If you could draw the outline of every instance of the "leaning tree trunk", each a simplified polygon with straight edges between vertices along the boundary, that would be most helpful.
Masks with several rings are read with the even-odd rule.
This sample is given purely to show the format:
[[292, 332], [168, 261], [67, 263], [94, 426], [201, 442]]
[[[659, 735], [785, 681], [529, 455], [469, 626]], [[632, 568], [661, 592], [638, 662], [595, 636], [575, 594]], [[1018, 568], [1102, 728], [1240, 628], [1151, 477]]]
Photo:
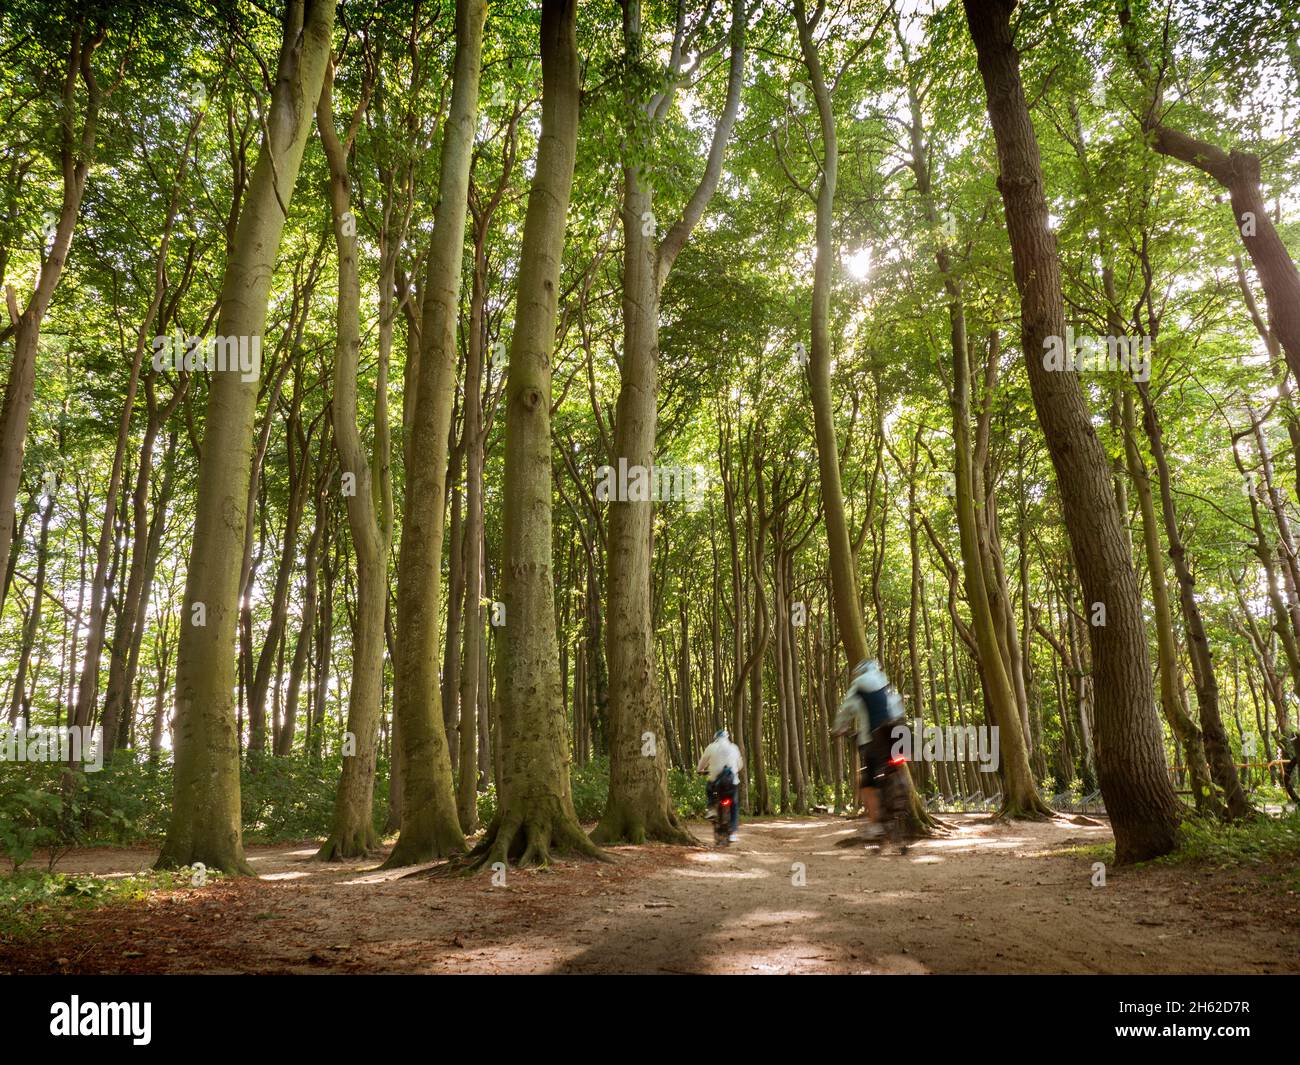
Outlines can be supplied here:
[[1110, 485], [1110, 465], [1095, 432], [1079, 383], [1068, 374], [1047, 371], [1042, 358], [1049, 337], [1063, 338], [1065, 325], [1059, 258], [1049, 223], [1038, 146], [1023, 88], [1010, 23], [1014, 0], [964, 0], [967, 21], [977, 53], [999, 160], [999, 178], [1021, 307], [1022, 342], [1034, 402], [1054, 465], [1065, 519], [1091, 622], [1089, 630], [1095, 676], [1096, 718], [1100, 782], [1115, 833], [1117, 862], [1134, 862], [1169, 852], [1176, 844], [1179, 809], [1167, 771], [1159, 722], [1155, 712], [1141, 600], [1127, 539]]
[[560, 271], [576, 151], [579, 103], [575, 0], [543, 0], [540, 32], [543, 82], [541, 133], [525, 221], [506, 389], [502, 585], [499, 593], [505, 609], [504, 623], [498, 630], [496, 694], [502, 758], [498, 810], [474, 853], [478, 867], [517, 859], [522, 865], [545, 864], [556, 850], [598, 857], [602, 852], [586, 837], [573, 809], [569, 775], [569, 743], [561, 695], [552, 562], [551, 356], [555, 343]]
[[[233, 702], [236, 628], [254, 420], [259, 385], [236, 372], [214, 372], [210, 377], [205, 439], [199, 466], [194, 542], [188, 565], [176, 679], [175, 767], [172, 815], [158, 865], [165, 868], [198, 862], [229, 873], [253, 875], [243, 851], [240, 805], [239, 751]], [[247, 190], [223, 284], [217, 331], [221, 337], [262, 338], [277, 252], [330, 52], [335, 0], [295, 1], [289, 7], [263, 147]]]
[[[14, 350], [0, 407], [0, 531], [0, 573], [8, 574], [12, 541], [9, 533], [14, 527], [16, 498], [21, 477], [28, 424], [35, 393], [36, 361], [42, 323], [63, 272], [95, 150], [97, 124], [102, 95], [92, 69], [92, 59], [104, 36], [102, 30], [87, 35], [84, 18], [74, 27], [60, 95], [60, 161], [62, 197], [50, 251], [40, 262], [35, 288], [26, 308], [20, 311], [11, 285], [6, 287], [6, 302], [14, 333]], [[78, 77], [86, 84], [87, 102], [80, 135], [72, 128]]]
[[393, 867], [444, 857], [464, 849], [442, 710], [437, 648], [440, 625], [440, 571], [444, 530], [445, 480], [457, 356], [455, 334], [459, 311], [465, 224], [474, 135], [477, 124], [481, 55], [487, 0], [458, 0], [456, 11], [456, 55], [452, 99], [442, 146], [438, 213], [431, 242], [424, 290], [416, 387], [408, 439], [407, 492], [398, 573], [394, 715], [401, 720], [402, 813], [399, 840], [385, 865]]
[[[1261, 187], [1261, 164], [1258, 156], [1235, 148], [1228, 151], [1162, 123], [1158, 117], [1165, 103], [1159, 83], [1147, 85], [1151, 96], [1142, 117], [1143, 131], [1154, 151], [1201, 170], [1228, 193], [1236, 228], [1263, 287], [1271, 325], [1293, 374], [1300, 380], [1300, 273], [1272, 220]], [[1119, 19], [1129, 57], [1140, 76], [1149, 82], [1153, 76], [1151, 65], [1137, 43], [1128, 2], [1119, 3]]]
[[[345, 748], [330, 835], [315, 856], [323, 861], [362, 857], [377, 849], [379, 841], [374, 825], [373, 797], [383, 677], [384, 623], [387, 598], [388, 540], [380, 519], [380, 478], [386, 462], [379, 451], [386, 434], [378, 430], [374, 459], [367, 457], [356, 420], [360, 346], [360, 289], [355, 218], [350, 211], [350, 179], [346, 160], [353, 136], [341, 143], [333, 126], [332, 69], [327, 69], [316, 117], [330, 172], [329, 191], [338, 257], [338, 284], [335, 360], [331, 409], [348, 517], [357, 566], [356, 615], [347, 726], [353, 749]], [[383, 374], [377, 381], [375, 420], [386, 419]], [[354, 115], [349, 129], [357, 130], [360, 116]]]
[[[815, 231], [817, 253], [814, 270], [810, 322], [810, 344], [807, 366], [830, 565], [833, 602], [836, 620], [850, 665], [867, 659], [869, 652], [858, 592], [857, 571], [847, 525], [830, 386], [830, 344], [829, 325], [833, 259], [833, 210], [837, 181], [837, 137], [830, 94], [803, 0], [795, 0], [794, 8], [802, 56], [810, 77], [822, 135], [823, 153], [821, 180], [817, 191]], [[913, 788], [912, 819], [915, 825], [933, 824]]]

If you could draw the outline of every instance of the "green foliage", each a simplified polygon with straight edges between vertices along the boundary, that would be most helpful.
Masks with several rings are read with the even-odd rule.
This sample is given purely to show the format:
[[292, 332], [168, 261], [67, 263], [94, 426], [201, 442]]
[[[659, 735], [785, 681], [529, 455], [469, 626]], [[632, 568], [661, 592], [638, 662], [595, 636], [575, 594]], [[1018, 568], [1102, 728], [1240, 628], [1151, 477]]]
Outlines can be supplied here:
[[[20, 941], [43, 931], [49, 924], [74, 912], [108, 904], [136, 902], [145, 899], [152, 891], [182, 888], [190, 885], [191, 871], [187, 868], [165, 871], [148, 871], [126, 876], [103, 877], [89, 874], [72, 875], [32, 871], [21, 871], [0, 877], [0, 943]], [[221, 876], [217, 871], [207, 872], [209, 880]]]
[[597, 758], [583, 765], [573, 765], [570, 775], [574, 807], [580, 821], [597, 821], [603, 812], [608, 793], [609, 773], [608, 760], [604, 758]]
[[1224, 824], [1202, 818], [1189, 818], [1182, 826], [1180, 848], [1174, 854], [1158, 860], [1163, 862], [1202, 861], [1210, 863], [1221, 869], [1244, 865], [1257, 865], [1278, 861], [1300, 862], [1300, 811], [1280, 818], [1260, 817], [1241, 824]]
[[[281, 757], [249, 755], [244, 763], [241, 781], [241, 801], [245, 840], [251, 842], [270, 842], [328, 836], [332, 822], [334, 798], [342, 762], [341, 753], [337, 750], [319, 761], [301, 756]], [[387, 819], [388, 776], [385, 765], [381, 764], [375, 787], [374, 811], [376, 830], [381, 832]]]
[[0, 853], [12, 862], [15, 870], [25, 864], [37, 849], [46, 850], [50, 869], [69, 848], [95, 842], [128, 842], [139, 830], [122, 802], [124, 794], [111, 780], [97, 781], [98, 774], [70, 772], [62, 764], [36, 763], [0, 763]]
[[705, 780], [701, 775], [670, 767], [668, 775], [669, 794], [679, 815], [687, 817], [702, 817], [706, 809]]
[[[101, 772], [68, 774], [62, 765], [0, 762], [0, 853], [19, 868], [38, 850], [47, 851], [50, 869], [72, 846], [123, 845], [159, 840], [166, 832], [172, 792], [172, 772], [169, 758], [153, 764], [133, 758], [129, 752], [107, 762]], [[341, 754], [335, 753], [317, 762], [307, 757], [249, 756], [242, 767], [241, 794], [246, 840], [265, 843], [327, 836], [330, 829], [336, 785], [341, 767]], [[382, 831], [386, 819], [388, 786], [387, 767], [381, 763], [375, 791], [376, 830]]]

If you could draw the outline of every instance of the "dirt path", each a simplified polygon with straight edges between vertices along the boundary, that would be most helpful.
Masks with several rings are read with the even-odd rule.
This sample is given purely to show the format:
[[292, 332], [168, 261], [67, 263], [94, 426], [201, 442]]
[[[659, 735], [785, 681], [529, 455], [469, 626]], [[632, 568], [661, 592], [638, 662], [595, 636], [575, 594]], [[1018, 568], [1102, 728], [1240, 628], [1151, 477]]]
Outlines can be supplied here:
[[[919, 843], [907, 857], [869, 855], [860, 847], [837, 847], [857, 826], [830, 818], [784, 819], [742, 826], [742, 841], [725, 850], [655, 847], [617, 849], [617, 864], [564, 863], [543, 871], [509, 871], [502, 886], [488, 878], [409, 878], [373, 871], [374, 863], [326, 866], [310, 861], [315, 846], [250, 848], [261, 881], [217, 881], [204, 888], [154, 894], [146, 903], [89, 911], [53, 939], [0, 948], [0, 972], [336, 972], [809, 973], [1300, 972], [1300, 897], [1281, 888], [1260, 889], [1259, 874], [1183, 867], [1109, 871], [1105, 888], [1090, 886], [1092, 860], [1067, 848], [1109, 840], [1106, 825], [991, 823], [985, 816], [957, 815], [951, 837]], [[61, 871], [127, 872], [148, 867], [152, 849], [78, 851], [60, 864]]]

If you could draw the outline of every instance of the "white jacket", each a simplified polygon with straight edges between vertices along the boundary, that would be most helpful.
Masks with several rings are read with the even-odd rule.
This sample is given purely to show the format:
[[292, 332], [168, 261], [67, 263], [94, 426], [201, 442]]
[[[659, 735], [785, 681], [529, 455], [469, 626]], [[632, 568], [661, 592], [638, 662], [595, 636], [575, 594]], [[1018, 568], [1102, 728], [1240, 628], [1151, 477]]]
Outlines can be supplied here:
[[[871, 667], [854, 677], [838, 710], [832, 730], [837, 732], [850, 726], [856, 734], [857, 744], [864, 745], [870, 741], [871, 731], [866, 705], [862, 696], [870, 692], [874, 692], [889, 685], [888, 678], [874, 662]], [[902, 716], [901, 702], [896, 696], [890, 700], [894, 716]]]
[[743, 765], [743, 757], [738, 747], [728, 739], [719, 738], [713, 741], [703, 752], [697, 766], [697, 772], [706, 773], [709, 781], [715, 780], [725, 768], [730, 768], [738, 781]]

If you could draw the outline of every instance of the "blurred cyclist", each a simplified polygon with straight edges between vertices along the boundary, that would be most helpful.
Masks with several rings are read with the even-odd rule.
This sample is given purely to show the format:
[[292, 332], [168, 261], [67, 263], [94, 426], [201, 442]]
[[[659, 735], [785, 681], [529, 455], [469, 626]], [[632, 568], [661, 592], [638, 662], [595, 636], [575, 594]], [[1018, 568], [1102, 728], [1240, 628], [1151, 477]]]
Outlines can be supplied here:
[[720, 798], [729, 794], [732, 799], [731, 807], [730, 842], [737, 842], [738, 806], [736, 794], [740, 771], [743, 767], [743, 758], [739, 749], [730, 739], [727, 729], [720, 729], [703, 752], [696, 769], [707, 777], [706, 792], [709, 807], [705, 816], [711, 820], [717, 817], [717, 808]]
[[854, 734], [859, 752], [859, 796], [867, 811], [870, 821], [866, 834], [872, 838], [882, 833], [880, 791], [877, 781], [889, 762], [892, 726], [903, 717], [902, 703], [876, 659], [868, 659], [857, 665], [832, 727], [832, 736]]

